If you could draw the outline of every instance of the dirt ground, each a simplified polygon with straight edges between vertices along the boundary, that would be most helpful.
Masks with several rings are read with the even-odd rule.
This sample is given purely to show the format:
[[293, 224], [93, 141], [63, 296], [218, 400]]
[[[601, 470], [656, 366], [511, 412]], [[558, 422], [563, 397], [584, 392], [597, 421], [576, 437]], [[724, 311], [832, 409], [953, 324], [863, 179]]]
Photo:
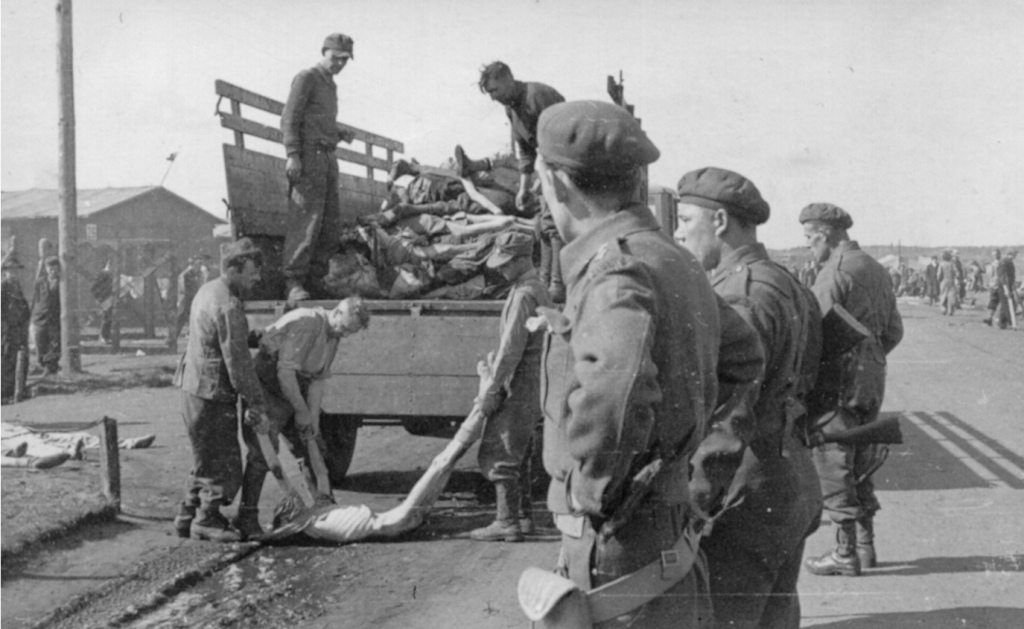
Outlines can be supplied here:
[[[515, 593], [516, 580], [525, 566], [551, 567], [559, 551], [556, 532], [545, 518], [538, 534], [522, 544], [481, 544], [467, 539], [468, 531], [491, 520], [493, 501], [477, 470], [474, 449], [461, 461], [443, 497], [423, 527], [398, 539], [336, 546], [307, 543], [259, 548], [221, 546], [178, 539], [170, 534], [170, 519], [188, 468], [189, 454], [173, 388], [158, 388], [43, 397], [5, 410], [33, 422], [116, 416], [124, 436], [158, 434], [153, 449], [124, 452], [124, 515], [114, 522], [88, 528], [30, 556], [28, 563], [3, 579], [3, 627], [231, 627], [321, 629], [332, 627], [526, 627]], [[876, 477], [883, 509], [878, 518], [880, 567], [854, 580], [801, 575], [802, 626], [854, 629], [881, 627], [996, 628], [1024, 625], [1019, 599], [1024, 589], [1024, 541], [1019, 534], [1019, 516], [1024, 510], [1024, 426], [1019, 421], [1024, 375], [1024, 332], [999, 332], [980, 323], [982, 312], [970, 309], [950, 319], [912, 301], [900, 301], [908, 335], [891, 357], [885, 411], [900, 414], [905, 439]], [[334, 494], [339, 504], [365, 504], [377, 511], [397, 505], [445, 442], [439, 439], [412, 437], [397, 427], [362, 428], [348, 483]], [[808, 540], [807, 555], [823, 553], [833, 542], [834, 529], [826, 525]], [[266, 524], [281, 493], [268, 481], [261, 504], [261, 519]], [[543, 491], [534, 492], [535, 508], [543, 514]]]

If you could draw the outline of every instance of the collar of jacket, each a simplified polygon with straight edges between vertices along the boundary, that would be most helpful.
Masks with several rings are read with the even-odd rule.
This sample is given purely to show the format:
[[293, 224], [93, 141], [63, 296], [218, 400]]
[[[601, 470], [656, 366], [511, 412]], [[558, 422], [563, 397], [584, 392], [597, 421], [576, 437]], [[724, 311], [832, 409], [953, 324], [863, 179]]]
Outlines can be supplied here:
[[640, 231], [658, 231], [660, 228], [655, 218], [644, 204], [635, 203], [625, 207], [606, 218], [591, 230], [565, 245], [561, 253], [561, 260], [564, 276], [568, 284], [574, 284], [586, 268], [588, 263], [598, 252], [604, 244], [611, 240], [623, 238]]
[[327, 69], [326, 69], [319, 63], [314, 66], [320, 75], [326, 82], [332, 86], [335, 86], [334, 78]]
[[771, 260], [764, 245], [760, 242], [743, 246], [730, 252], [720, 260], [719, 264], [712, 275], [712, 280], [714, 280], [734, 272], [741, 270], [742, 267], [761, 260]]
[[226, 275], [222, 273], [217, 279], [223, 283], [229, 292], [232, 296], [240, 298], [241, 296], [240, 291], [232, 286], [227, 280]]
[[826, 266], [833, 266], [838, 267], [844, 254], [852, 251], [861, 250], [857, 241], [849, 240], [841, 243], [831, 251], [829, 258], [823, 267]]

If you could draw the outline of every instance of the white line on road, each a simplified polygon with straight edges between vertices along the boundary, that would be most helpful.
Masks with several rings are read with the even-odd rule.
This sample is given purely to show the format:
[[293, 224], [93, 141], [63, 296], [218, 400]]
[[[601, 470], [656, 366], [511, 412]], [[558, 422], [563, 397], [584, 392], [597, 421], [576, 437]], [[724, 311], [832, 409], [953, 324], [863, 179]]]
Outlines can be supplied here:
[[935, 421], [955, 434], [981, 453], [1015, 477], [1024, 481], [1024, 470], [1012, 462], [1008, 460], [986, 444], [977, 439], [961, 428], [955, 425], [946, 418], [934, 412], [928, 411], [924, 412]]
[[940, 432], [912, 413], [902, 413], [902, 416], [909, 420], [951, 454], [958, 459], [978, 476], [995, 487], [1002, 488], [1010, 488], [1007, 483], [996, 476], [988, 469], [958, 446], [950, 441]]

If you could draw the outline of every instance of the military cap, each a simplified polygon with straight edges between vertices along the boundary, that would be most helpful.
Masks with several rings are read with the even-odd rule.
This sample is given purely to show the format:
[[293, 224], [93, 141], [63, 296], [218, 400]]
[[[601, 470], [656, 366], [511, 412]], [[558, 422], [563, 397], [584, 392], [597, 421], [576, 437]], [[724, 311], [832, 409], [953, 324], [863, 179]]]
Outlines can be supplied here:
[[799, 222], [803, 223], [811, 221], [816, 221], [830, 224], [843, 229], [848, 229], [852, 227], [853, 223], [852, 217], [843, 209], [829, 203], [812, 203], [805, 207], [801, 212], [799, 216]]
[[724, 208], [732, 215], [753, 222], [756, 226], [765, 223], [770, 217], [770, 206], [762, 197], [754, 183], [737, 173], [716, 167], [707, 167], [684, 174], [677, 186], [678, 201], [714, 210]]
[[59, 259], [55, 256], [48, 256], [43, 263], [47, 267], [60, 267], [60, 263]]
[[503, 232], [496, 237], [493, 248], [486, 261], [486, 267], [491, 268], [497, 268], [516, 258], [533, 255], [534, 241], [530, 235], [518, 232]]
[[3, 256], [2, 263], [2, 269], [20, 269], [24, 268], [17, 255], [15, 250], [11, 249]]
[[324, 41], [322, 48], [322, 52], [328, 49], [335, 50], [347, 54], [349, 58], [354, 59], [354, 40], [349, 36], [339, 33], [334, 33], [327, 36]]
[[556, 104], [544, 110], [538, 121], [538, 150], [547, 162], [583, 172], [614, 175], [627, 173], [631, 170], [655, 162], [661, 153], [648, 138], [637, 120], [626, 110], [614, 104], [600, 101], [575, 101]]
[[253, 242], [250, 238], [246, 237], [225, 245], [222, 250], [222, 265], [226, 266], [232, 261], [238, 259], [253, 259], [257, 265], [262, 264], [262, 252]]

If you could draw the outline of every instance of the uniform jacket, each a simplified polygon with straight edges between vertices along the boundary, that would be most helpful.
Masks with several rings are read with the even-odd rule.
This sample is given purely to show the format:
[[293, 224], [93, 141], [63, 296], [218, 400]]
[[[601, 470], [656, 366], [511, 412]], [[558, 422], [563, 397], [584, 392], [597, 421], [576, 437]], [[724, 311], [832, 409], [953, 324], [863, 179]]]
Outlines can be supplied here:
[[537, 126], [540, 115], [547, 107], [565, 101], [564, 97], [553, 88], [542, 83], [517, 81], [518, 92], [513, 103], [505, 106], [506, 114], [510, 122], [512, 143], [518, 147], [518, 167], [521, 174], [529, 174], [533, 172], [537, 153]]
[[[717, 401], [716, 363], [720, 345], [718, 303], [703, 271], [695, 258], [664, 235], [646, 207], [638, 204], [624, 208], [566, 246], [560, 254], [568, 293], [563, 315], [547, 311], [550, 327], [545, 341], [541, 396], [545, 418], [544, 463], [552, 478], [548, 501], [551, 511], [570, 514], [573, 502], [587, 515], [607, 518], [621, 502], [630, 478], [658, 452], [667, 457], [682, 448], [684, 462], [695, 449]], [[687, 499], [687, 475], [684, 463], [677, 474], [665, 474], [653, 487], [651, 498], [674, 505]]]
[[266, 408], [262, 390], [257, 379], [248, 345], [249, 330], [242, 303], [238, 295], [230, 290], [223, 276], [203, 284], [194, 298], [190, 313], [188, 343], [173, 382], [184, 391], [202, 399], [232, 403], [240, 395], [250, 407], [261, 410]]
[[32, 305], [31, 323], [37, 326], [59, 326], [60, 318], [60, 301], [59, 282], [51, 286], [47, 276], [42, 276], [35, 281]]
[[2, 280], [2, 320], [2, 344], [4, 352], [21, 349], [26, 346], [28, 326], [31, 313], [27, 302], [22, 292], [20, 285], [16, 279], [12, 278]]
[[322, 67], [318, 65], [299, 72], [293, 80], [287, 101], [281, 116], [281, 127], [287, 155], [300, 154], [303, 150], [325, 145], [332, 149], [339, 143], [340, 137], [336, 122], [338, 111], [337, 88], [332, 75]]
[[821, 271], [813, 288], [823, 315], [827, 314], [834, 304], [840, 304], [872, 334], [852, 350], [828, 363], [823, 363], [815, 393], [817, 403], [824, 406], [823, 411], [838, 406], [852, 410], [863, 421], [872, 421], [878, 414], [884, 393], [886, 355], [894, 349], [903, 337], [903, 326], [887, 272], [878, 262], [861, 250], [855, 241], [848, 241], [835, 248]]
[[[530, 333], [526, 327], [526, 321], [537, 314], [537, 307], [553, 307], [549, 295], [536, 270], [530, 270], [517, 279], [505, 301], [500, 322], [500, 344], [495, 357], [493, 373], [494, 379], [486, 394], [497, 395], [503, 388], [511, 397], [517, 393], [517, 379], [530, 378], [536, 381], [540, 368], [542, 337], [540, 333]], [[521, 388], [536, 393], [535, 381], [533, 386], [526, 385]]]

